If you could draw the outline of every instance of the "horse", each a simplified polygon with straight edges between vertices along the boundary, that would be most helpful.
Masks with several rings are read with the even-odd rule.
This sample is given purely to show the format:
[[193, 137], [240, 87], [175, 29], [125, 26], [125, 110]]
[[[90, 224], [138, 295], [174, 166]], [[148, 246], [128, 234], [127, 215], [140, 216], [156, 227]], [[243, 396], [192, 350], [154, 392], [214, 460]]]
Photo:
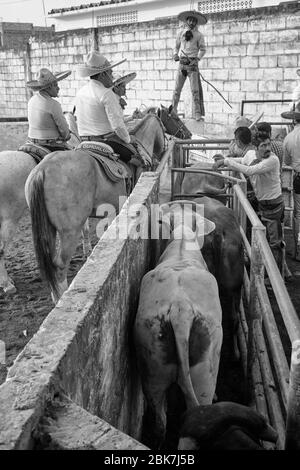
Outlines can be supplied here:
[[[7, 150], [0, 152], [0, 286], [6, 294], [12, 294], [16, 292], [16, 288], [13, 281], [8, 274], [5, 265], [5, 259], [9, 243], [13, 240], [14, 234], [23, 215], [26, 214], [27, 205], [25, 197], [24, 188], [26, 179], [37, 163], [32, 156], [22, 151]], [[150, 112], [156, 113], [160, 118], [164, 125], [168, 134], [185, 139], [192, 137], [190, 132], [171, 107], [167, 108], [161, 105], [161, 109], [157, 109], [153, 107], [143, 113], [143, 117]], [[71, 138], [68, 142], [69, 146], [75, 147], [80, 143], [74, 114], [66, 111], [65, 116], [71, 132]], [[86, 257], [91, 250], [91, 246], [89, 238], [88, 218], [82, 230], [83, 238], [83, 250]]]
[[167, 133], [172, 136], [176, 137], [180, 139], [190, 139], [192, 136], [192, 134], [182, 121], [174, 110], [172, 104], [168, 108], [162, 105], [159, 107], [151, 107], [147, 108], [143, 111], [135, 110], [132, 116], [133, 119], [137, 118], [141, 118], [150, 113], [156, 114], [160, 118], [162, 122], [165, 127]]
[[[5, 265], [5, 257], [9, 243], [13, 238], [18, 225], [22, 217], [26, 213], [27, 205], [24, 190], [26, 179], [37, 163], [31, 155], [22, 151], [7, 150], [0, 152], [0, 286], [6, 294], [12, 294], [16, 292], [16, 288], [13, 281], [8, 274]], [[80, 141], [72, 122], [67, 113], [66, 118], [69, 123], [71, 131], [71, 138], [68, 143], [72, 147], [76, 146]]]
[[[103, 169], [93, 157], [83, 150], [56, 151], [46, 156], [32, 171], [26, 181], [25, 190], [26, 199], [31, 213], [34, 248], [40, 270], [50, 287], [53, 300], [55, 304], [68, 287], [67, 280], [67, 272], [70, 261], [76, 248], [80, 233], [92, 211], [104, 203], [112, 205], [118, 213], [119, 209], [120, 197], [125, 201], [127, 195], [125, 179], [114, 182], [109, 179]], [[160, 160], [165, 149], [165, 133], [161, 120], [155, 115], [149, 114], [139, 122], [132, 132], [135, 138], [148, 153]], [[55, 248], [57, 234], [60, 242], [56, 252]]]

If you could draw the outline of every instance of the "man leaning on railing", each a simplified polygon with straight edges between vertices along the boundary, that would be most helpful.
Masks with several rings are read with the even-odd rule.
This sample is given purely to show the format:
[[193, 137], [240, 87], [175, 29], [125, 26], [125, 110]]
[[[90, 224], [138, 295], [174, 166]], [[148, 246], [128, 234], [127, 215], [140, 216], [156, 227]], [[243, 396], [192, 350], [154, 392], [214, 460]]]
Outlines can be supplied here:
[[280, 163], [278, 158], [275, 154], [271, 152], [271, 142], [268, 134], [264, 133], [258, 132], [252, 142], [255, 147], [255, 151], [250, 150], [241, 158], [228, 158], [220, 159], [214, 163], [213, 168], [216, 169], [223, 165], [235, 171], [239, 171], [249, 177], [255, 193], [258, 203], [258, 214], [266, 229], [267, 238], [274, 257], [281, 272], [283, 272], [284, 254], [284, 246], [282, 224], [284, 217], [284, 204], [281, 185], [280, 170]]

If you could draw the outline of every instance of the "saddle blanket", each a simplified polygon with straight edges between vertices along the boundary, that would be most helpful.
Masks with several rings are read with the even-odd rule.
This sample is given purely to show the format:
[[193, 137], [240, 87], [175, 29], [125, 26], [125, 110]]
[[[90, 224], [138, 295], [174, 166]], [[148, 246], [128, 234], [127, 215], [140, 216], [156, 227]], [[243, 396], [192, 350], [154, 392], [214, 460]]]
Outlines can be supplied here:
[[101, 166], [110, 180], [114, 182], [118, 182], [122, 179], [129, 178], [132, 176], [127, 168], [124, 163], [119, 160], [119, 155], [114, 153], [112, 148], [108, 145], [104, 143], [89, 141], [80, 143], [75, 150], [82, 150], [98, 161]]

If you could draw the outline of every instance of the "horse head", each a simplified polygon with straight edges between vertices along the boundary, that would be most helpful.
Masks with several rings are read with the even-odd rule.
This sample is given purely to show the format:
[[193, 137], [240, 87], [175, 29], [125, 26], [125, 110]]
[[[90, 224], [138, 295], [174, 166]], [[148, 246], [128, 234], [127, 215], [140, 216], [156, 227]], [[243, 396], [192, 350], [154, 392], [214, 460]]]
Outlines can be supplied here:
[[166, 129], [167, 133], [175, 137], [182, 139], [190, 139], [192, 136], [192, 134], [182, 121], [174, 110], [172, 105], [167, 108], [162, 105], [157, 111], [157, 113]]

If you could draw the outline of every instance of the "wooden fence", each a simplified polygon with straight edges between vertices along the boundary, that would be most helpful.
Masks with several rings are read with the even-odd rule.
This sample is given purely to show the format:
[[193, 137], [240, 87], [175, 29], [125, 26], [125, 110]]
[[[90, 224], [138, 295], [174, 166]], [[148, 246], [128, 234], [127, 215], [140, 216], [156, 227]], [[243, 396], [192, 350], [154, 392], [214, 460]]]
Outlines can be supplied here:
[[[242, 174], [239, 178], [228, 175], [219, 176], [234, 184], [227, 190], [230, 206], [234, 211], [239, 222], [245, 250], [249, 260], [250, 267], [244, 273], [243, 298], [240, 305], [238, 335], [242, 364], [247, 385], [248, 405], [254, 407], [267, 418], [269, 422], [278, 432], [278, 440], [275, 449], [300, 450], [300, 322], [284, 283], [266, 238], [265, 228], [249, 203], [246, 196], [246, 181]], [[177, 141], [174, 149], [171, 181], [172, 197], [185, 199], [196, 195], [181, 193], [181, 183], [175, 177], [177, 173], [188, 172], [211, 173], [208, 169], [192, 169], [189, 165], [189, 153], [195, 150], [222, 150], [227, 148], [228, 140], [215, 139], [203, 141]], [[265, 285], [265, 271], [267, 272], [279, 310], [280, 319], [274, 314]], [[284, 324], [290, 344], [288, 345], [289, 355], [286, 354], [280, 333], [281, 323]], [[246, 235], [247, 224], [251, 225], [251, 242]], [[272, 447], [266, 444], [266, 448]]]

